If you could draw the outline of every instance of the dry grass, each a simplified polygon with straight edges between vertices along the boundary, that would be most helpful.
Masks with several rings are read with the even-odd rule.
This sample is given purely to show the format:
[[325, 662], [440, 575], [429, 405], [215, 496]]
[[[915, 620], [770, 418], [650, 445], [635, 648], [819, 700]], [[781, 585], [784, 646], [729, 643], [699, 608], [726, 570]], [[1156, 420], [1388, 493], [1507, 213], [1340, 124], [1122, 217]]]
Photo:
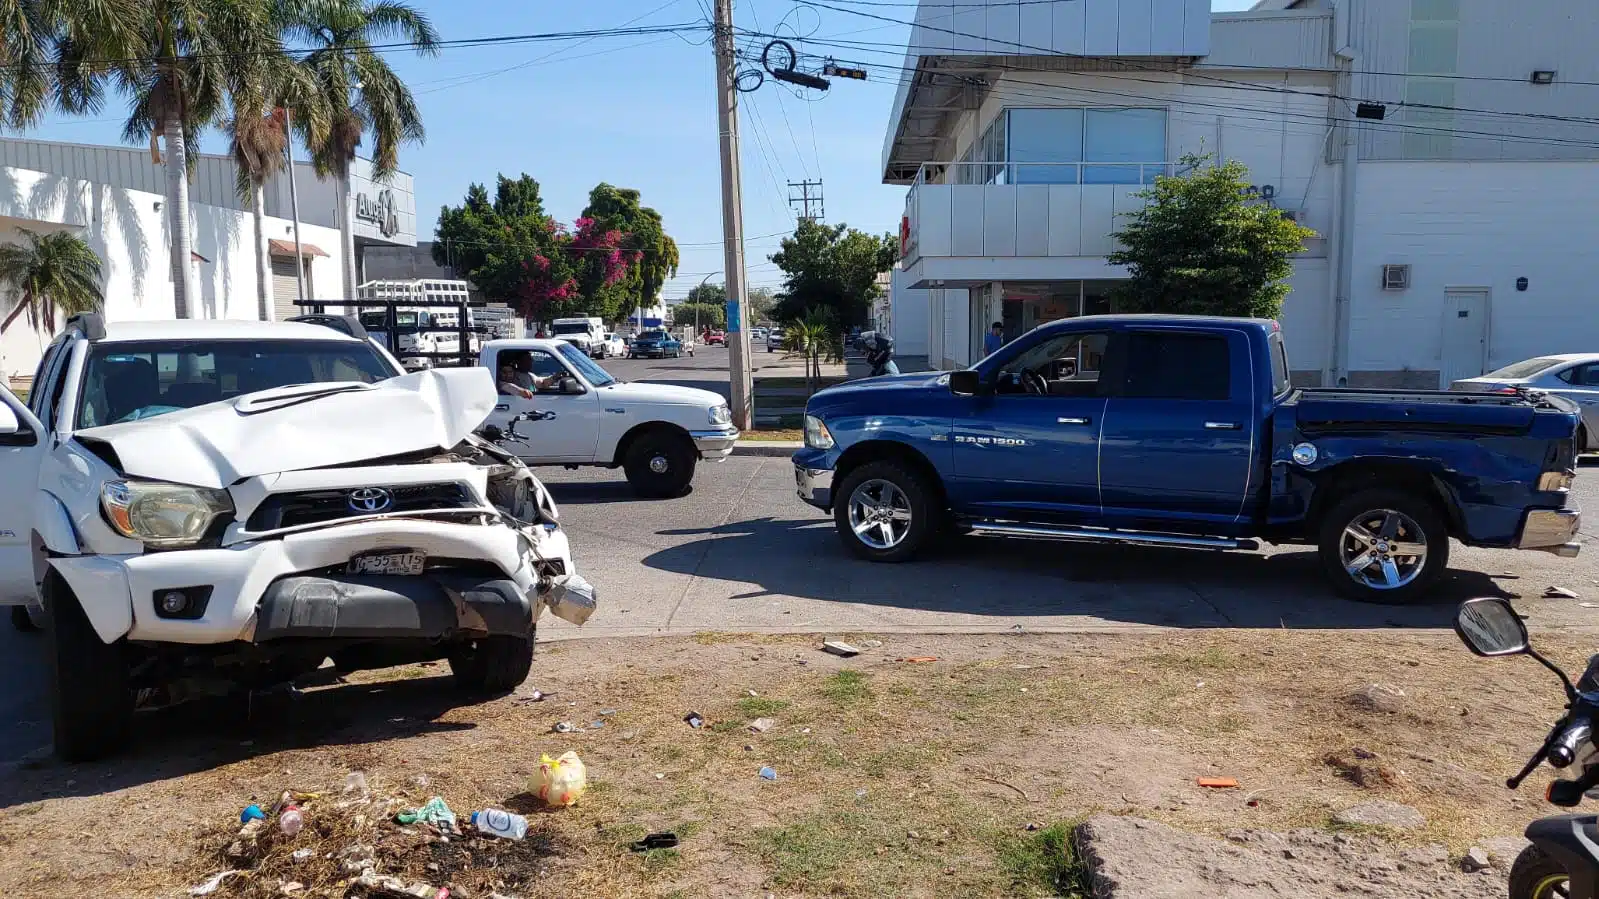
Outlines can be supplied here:
[[[272, 722], [253, 748], [221, 753], [211, 732], [155, 738], [107, 788], [78, 768], [19, 771], [0, 795], [0, 892], [31, 896], [68, 888], [120, 896], [165, 896], [219, 869], [234, 815], [251, 797], [338, 784], [352, 767], [365, 768], [376, 793], [417, 805], [437, 793], [461, 816], [487, 805], [531, 809], [519, 795], [540, 754], [576, 749], [590, 768], [591, 791], [577, 807], [534, 816], [536, 837], [523, 844], [430, 844], [372, 816], [361, 833], [310, 806], [322, 855], [354, 842], [391, 840], [389, 874], [522, 896], [829, 896], [1072, 896], [1081, 876], [1061, 847], [1069, 822], [1100, 811], [1138, 814], [1199, 831], [1327, 826], [1331, 813], [1356, 802], [1379, 797], [1414, 805], [1429, 818], [1426, 829], [1393, 840], [1446, 843], [1457, 853], [1481, 837], [1517, 833], [1539, 810], [1534, 783], [1519, 798], [1501, 786], [1558, 711], [1558, 686], [1524, 660], [1489, 662], [1473, 658], [1449, 635], [1216, 631], [1155, 636], [885, 637], [886, 646], [849, 660], [824, 655], [806, 638], [705, 635], [693, 641], [583, 641], [541, 650], [533, 685], [553, 695], [541, 704], [514, 698], [454, 707], [441, 669], [387, 671], [388, 682], [310, 692], [290, 722]], [[289, 855], [300, 843], [271, 844], [253, 879], [229, 884], [218, 897], [268, 895], [281, 879], [330, 884], [323, 858], [304, 870]], [[96, 844], [106, 857], [67, 852], [84, 821], [153, 820], [163, 824], [154, 834], [118, 829]], [[1361, 712], [1342, 698], [1374, 680], [1394, 684], [1407, 694], [1398, 714]], [[627, 844], [659, 829], [679, 833], [679, 849], [634, 854]], [[1202, 790], [1194, 778], [1218, 774], [1238, 778], [1238, 790]], [[176, 756], [190, 759], [182, 775], [137, 772]], [[1543, 640], [1556, 656], [1581, 658], [1578, 645]], [[562, 719], [588, 728], [567, 737], [547, 733]], [[317, 719], [331, 709], [352, 720], [330, 728]], [[709, 724], [693, 730], [680, 720], [692, 708]], [[760, 716], [779, 723], [762, 735], [746, 726]], [[898, 660], [928, 654], [941, 661], [918, 665]], [[756, 776], [763, 765], [778, 771], [774, 782]]]
[[741, 432], [740, 439], [746, 441], [793, 442], [804, 440], [804, 433], [802, 428], [796, 427], [794, 428], [757, 428]]

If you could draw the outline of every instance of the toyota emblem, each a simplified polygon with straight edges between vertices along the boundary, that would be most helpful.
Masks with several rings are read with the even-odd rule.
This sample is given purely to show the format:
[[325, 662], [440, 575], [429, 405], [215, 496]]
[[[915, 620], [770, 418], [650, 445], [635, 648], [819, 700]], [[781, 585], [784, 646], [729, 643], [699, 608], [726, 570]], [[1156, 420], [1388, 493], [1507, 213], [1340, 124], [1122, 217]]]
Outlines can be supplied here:
[[366, 487], [353, 490], [348, 494], [347, 504], [353, 512], [369, 514], [385, 512], [393, 505], [393, 499], [390, 491], [376, 487]]

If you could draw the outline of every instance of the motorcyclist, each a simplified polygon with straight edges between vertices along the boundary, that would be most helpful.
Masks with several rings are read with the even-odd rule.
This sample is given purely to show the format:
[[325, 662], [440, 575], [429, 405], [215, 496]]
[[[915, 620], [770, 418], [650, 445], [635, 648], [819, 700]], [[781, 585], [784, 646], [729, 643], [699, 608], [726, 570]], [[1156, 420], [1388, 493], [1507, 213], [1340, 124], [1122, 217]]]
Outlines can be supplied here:
[[866, 352], [866, 360], [871, 368], [869, 376], [896, 375], [900, 374], [897, 364], [893, 360], [892, 339], [884, 334], [873, 332], [863, 338], [863, 342]]

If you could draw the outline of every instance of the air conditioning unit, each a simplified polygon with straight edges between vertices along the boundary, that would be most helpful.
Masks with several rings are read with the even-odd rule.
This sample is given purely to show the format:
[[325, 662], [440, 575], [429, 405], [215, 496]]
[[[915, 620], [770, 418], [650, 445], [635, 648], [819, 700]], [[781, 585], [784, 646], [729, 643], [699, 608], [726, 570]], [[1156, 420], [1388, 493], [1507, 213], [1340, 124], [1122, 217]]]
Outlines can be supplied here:
[[1410, 281], [1410, 264], [1388, 264], [1382, 266], [1382, 289], [1389, 291], [1400, 291], [1408, 289]]

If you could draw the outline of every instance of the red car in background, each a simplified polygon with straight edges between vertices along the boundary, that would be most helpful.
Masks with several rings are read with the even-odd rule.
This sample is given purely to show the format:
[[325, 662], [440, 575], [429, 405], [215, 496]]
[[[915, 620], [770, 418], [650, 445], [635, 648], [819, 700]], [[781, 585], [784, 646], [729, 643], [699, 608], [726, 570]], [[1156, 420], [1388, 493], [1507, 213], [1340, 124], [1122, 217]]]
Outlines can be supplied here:
[[724, 331], [716, 330], [708, 330], [703, 337], [703, 343], [709, 346], [726, 346], [726, 335]]

